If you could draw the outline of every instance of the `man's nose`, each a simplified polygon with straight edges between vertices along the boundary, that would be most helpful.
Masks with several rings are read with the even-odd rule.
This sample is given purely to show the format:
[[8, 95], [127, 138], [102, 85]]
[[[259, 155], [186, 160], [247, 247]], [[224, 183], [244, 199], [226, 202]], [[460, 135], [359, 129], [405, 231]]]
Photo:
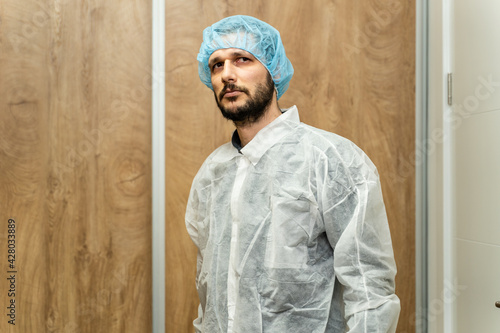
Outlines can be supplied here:
[[221, 78], [223, 82], [234, 82], [236, 79], [236, 75], [234, 65], [228, 60], [224, 62], [224, 67], [221, 74]]

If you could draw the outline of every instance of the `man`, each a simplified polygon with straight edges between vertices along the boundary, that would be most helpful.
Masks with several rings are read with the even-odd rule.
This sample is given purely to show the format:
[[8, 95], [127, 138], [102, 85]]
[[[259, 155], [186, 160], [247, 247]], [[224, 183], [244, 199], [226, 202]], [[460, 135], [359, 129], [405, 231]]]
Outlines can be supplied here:
[[198, 55], [200, 79], [214, 91], [216, 101], [224, 117], [233, 121], [236, 127], [231, 142], [220, 147], [209, 156], [194, 179], [186, 213], [186, 228], [198, 249], [196, 284], [200, 299], [199, 316], [194, 322], [196, 331], [205, 333], [226, 332], [314, 333], [319, 332], [395, 332], [400, 309], [399, 300], [394, 293], [394, 279], [396, 271], [388, 225], [377, 172], [373, 164], [359, 148], [344, 138], [300, 123], [297, 107], [280, 111], [277, 101], [286, 90], [293, 73], [292, 65], [286, 57], [279, 33], [268, 24], [248, 16], [233, 16], [222, 20], [204, 30], [204, 39]]

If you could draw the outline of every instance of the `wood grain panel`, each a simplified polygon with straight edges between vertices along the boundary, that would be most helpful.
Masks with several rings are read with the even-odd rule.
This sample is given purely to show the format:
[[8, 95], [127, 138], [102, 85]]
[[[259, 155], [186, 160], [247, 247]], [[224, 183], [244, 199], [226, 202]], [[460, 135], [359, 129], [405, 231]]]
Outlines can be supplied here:
[[6, 292], [7, 222], [10, 217], [16, 221], [16, 326], [9, 325], [4, 314], [0, 324], [0, 332], [150, 332], [151, 328], [151, 114], [150, 82], [151, 54], [151, 6], [146, 2], [130, 1], [125, 4], [117, 1], [23, 1], [5, 0], [0, 3], [0, 213], [1, 264], [0, 303], [4, 309], [10, 300]]
[[244, 2], [240, 1], [167, 0], [166, 19], [167, 71], [167, 202], [167, 304], [166, 319], [168, 332], [191, 332], [198, 302], [194, 284], [196, 252], [185, 231], [183, 216], [191, 181], [206, 156], [218, 146], [228, 141], [233, 129], [232, 124], [223, 119], [213, 100], [213, 93], [198, 80], [196, 56], [202, 40], [202, 29], [228, 15], [243, 14], [252, 15], [269, 23], [280, 31], [287, 53], [296, 70], [289, 89], [280, 100], [280, 107], [298, 106], [302, 121], [349, 138], [367, 152], [379, 169], [389, 218], [398, 269], [397, 290], [402, 306], [398, 332], [414, 332], [415, 292], [415, 162], [414, 158], [415, 126], [414, 85], [415, 55], [415, 1], [392, 0], [340, 1], [321, 0], [306, 2], [298, 0], [288, 1], [281, 0]]

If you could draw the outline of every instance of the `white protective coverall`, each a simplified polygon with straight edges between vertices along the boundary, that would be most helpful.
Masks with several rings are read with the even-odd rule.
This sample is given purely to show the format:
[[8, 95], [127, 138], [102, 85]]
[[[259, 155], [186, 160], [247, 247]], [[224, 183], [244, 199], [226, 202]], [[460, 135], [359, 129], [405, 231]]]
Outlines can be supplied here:
[[240, 152], [230, 143], [221, 146], [206, 159], [193, 182], [186, 212], [187, 230], [198, 249], [196, 284], [200, 299], [199, 316], [194, 322], [196, 332], [210, 333], [223, 332], [254, 333], [395, 332], [400, 309], [399, 299], [395, 294], [394, 281], [396, 270], [391, 241], [377, 170], [365, 154], [350, 141], [334, 134], [300, 123], [297, 108], [292, 107], [260, 131]]

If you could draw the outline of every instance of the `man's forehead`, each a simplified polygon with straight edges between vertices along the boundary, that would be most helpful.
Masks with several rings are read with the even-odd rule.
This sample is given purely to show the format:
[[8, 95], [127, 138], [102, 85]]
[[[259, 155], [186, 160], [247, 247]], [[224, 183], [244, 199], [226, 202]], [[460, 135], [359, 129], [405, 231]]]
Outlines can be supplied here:
[[209, 64], [215, 63], [216, 62], [223, 58], [230, 57], [234, 57], [243, 56], [251, 58], [255, 58], [250, 52], [237, 48], [228, 48], [226, 49], [220, 49], [213, 52], [209, 58]]

